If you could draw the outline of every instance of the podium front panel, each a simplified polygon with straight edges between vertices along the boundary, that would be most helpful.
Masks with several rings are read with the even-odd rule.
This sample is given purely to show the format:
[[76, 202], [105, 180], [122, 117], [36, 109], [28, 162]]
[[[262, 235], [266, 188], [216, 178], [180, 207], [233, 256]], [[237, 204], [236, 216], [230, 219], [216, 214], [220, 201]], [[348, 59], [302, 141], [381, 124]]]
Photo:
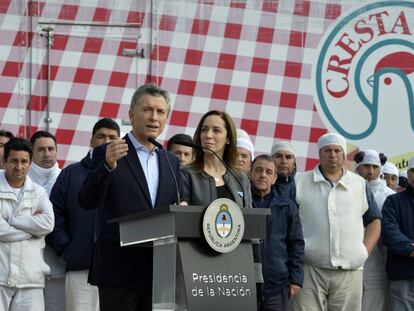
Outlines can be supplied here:
[[253, 259], [252, 246], [250, 242], [244, 241], [233, 251], [225, 254], [215, 252], [209, 247], [205, 241], [199, 241], [192, 239], [187, 239], [179, 241], [179, 249], [180, 261], [185, 285], [185, 289], [188, 311], [226, 311], [230, 310], [247, 311], [256, 310], [257, 306], [256, 297], [256, 283]]

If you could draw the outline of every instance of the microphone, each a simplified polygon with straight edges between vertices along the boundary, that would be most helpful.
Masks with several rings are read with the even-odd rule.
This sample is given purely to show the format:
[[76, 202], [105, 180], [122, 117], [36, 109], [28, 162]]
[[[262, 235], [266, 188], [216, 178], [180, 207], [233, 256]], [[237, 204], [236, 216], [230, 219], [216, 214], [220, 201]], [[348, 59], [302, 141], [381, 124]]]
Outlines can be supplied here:
[[239, 184], [242, 191], [241, 191], [243, 195], [242, 200], [243, 198], [243, 207], [246, 207], [245, 196], [245, 195], [242, 182], [240, 180], [236, 175], [224, 161], [215, 151], [209, 148], [204, 147], [201, 145], [190, 142], [179, 140], [174, 140], [174, 144], [176, 144], [194, 148], [195, 149], [202, 150], [206, 150], [212, 152], [226, 168], [229, 172], [236, 180], [238, 184]]
[[181, 202], [180, 197], [179, 189], [177, 179], [173, 169], [171, 163], [165, 150], [164, 150], [162, 145], [153, 138], [149, 136], [148, 141], [160, 149], [164, 155], [166, 159], [171, 173], [173, 177], [176, 190], [177, 201], [177, 205], [180, 205]]
[[161, 150], [163, 150], [163, 146], [157, 141], [153, 138], [151, 136], [150, 138], [149, 136], [148, 141]]

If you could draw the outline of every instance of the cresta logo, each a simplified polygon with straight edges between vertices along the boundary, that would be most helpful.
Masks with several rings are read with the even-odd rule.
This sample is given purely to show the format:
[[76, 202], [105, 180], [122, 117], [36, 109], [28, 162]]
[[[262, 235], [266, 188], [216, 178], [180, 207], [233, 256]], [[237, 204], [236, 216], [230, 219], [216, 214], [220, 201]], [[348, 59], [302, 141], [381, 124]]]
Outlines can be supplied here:
[[347, 140], [361, 148], [375, 148], [388, 155], [400, 155], [414, 150], [410, 143], [414, 138], [414, 97], [413, 93], [414, 79], [414, 2], [402, 1], [375, 2], [354, 9], [340, 17], [326, 32], [319, 45], [316, 65], [313, 69], [313, 76], [316, 82], [315, 95], [315, 103], [327, 128], [344, 136]]

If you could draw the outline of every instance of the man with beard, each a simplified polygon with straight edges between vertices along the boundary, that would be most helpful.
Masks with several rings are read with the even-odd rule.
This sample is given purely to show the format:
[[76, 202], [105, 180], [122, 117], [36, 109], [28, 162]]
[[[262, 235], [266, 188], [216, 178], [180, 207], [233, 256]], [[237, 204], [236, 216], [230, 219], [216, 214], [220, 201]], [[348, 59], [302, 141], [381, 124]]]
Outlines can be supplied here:
[[271, 151], [271, 155], [275, 162], [277, 169], [277, 180], [275, 184], [276, 190], [281, 198], [286, 198], [295, 200], [296, 192], [295, 184], [294, 179], [296, 172], [296, 162], [295, 153], [293, 148], [291, 144], [287, 141], [277, 141], [273, 146]]

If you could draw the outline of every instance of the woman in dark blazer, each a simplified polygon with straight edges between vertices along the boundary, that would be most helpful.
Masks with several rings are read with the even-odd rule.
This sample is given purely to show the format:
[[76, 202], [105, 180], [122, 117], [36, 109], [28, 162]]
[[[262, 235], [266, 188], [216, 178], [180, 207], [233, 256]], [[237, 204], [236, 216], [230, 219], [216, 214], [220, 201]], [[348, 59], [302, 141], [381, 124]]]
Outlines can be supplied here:
[[183, 190], [183, 198], [189, 205], [199, 205], [204, 206], [209, 204], [217, 198], [228, 198], [234, 201], [241, 207], [252, 207], [251, 198], [250, 183], [246, 175], [242, 172], [236, 169], [237, 154], [236, 137], [236, 132], [234, 123], [230, 116], [225, 112], [213, 110], [203, 115], [198, 125], [193, 138], [194, 143], [214, 151], [227, 165], [235, 174], [242, 184], [242, 188], [236, 179], [213, 153], [205, 149], [200, 149], [195, 151], [195, 161], [190, 165], [182, 168]]

